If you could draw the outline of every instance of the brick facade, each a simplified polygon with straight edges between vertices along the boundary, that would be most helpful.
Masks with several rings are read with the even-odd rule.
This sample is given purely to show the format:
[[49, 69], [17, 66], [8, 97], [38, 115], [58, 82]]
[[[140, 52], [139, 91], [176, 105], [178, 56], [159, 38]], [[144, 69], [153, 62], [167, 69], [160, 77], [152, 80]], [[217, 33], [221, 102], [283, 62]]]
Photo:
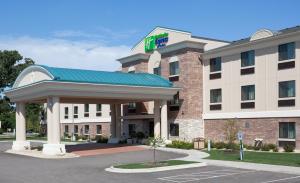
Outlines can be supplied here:
[[[203, 83], [202, 77], [203, 73], [202, 64], [200, 60], [201, 53], [203, 53], [202, 49], [186, 48], [167, 53], [161, 55], [161, 76], [169, 80], [169, 61], [173, 56], [177, 56], [179, 60], [179, 80], [173, 82], [175, 86], [182, 88], [179, 93], [180, 103], [180, 107], [179, 111], [172, 111], [168, 110], [168, 119], [169, 123], [179, 123], [179, 137], [172, 137], [172, 139], [178, 139], [191, 141], [194, 138], [203, 136], [202, 105], [203, 97], [202, 90], [203, 86], [202, 81]], [[128, 72], [129, 67], [134, 66], [136, 72], [148, 72], [148, 61], [142, 60], [126, 63], [122, 65], [122, 72]], [[127, 107], [128, 106], [124, 105], [124, 115], [128, 115], [143, 114], [147, 113], [149, 106], [147, 102], [143, 103], [137, 103], [136, 113], [132, 114], [127, 114]]]
[[[272, 143], [278, 145], [279, 131], [279, 122], [294, 122], [296, 123], [296, 148], [299, 149], [300, 147], [300, 135], [297, 134], [300, 130], [300, 118], [261, 118], [257, 119], [233, 119], [238, 123], [236, 123], [240, 131], [244, 133], [244, 144], [254, 145], [254, 139], [259, 138], [263, 139], [263, 143]], [[225, 128], [224, 126], [227, 120], [223, 119], [218, 120], [204, 120], [204, 126], [205, 126], [204, 130], [205, 138], [213, 141], [214, 142], [222, 141], [226, 141], [225, 132], [224, 134]]]
[[[102, 127], [102, 133], [101, 135], [106, 137], [110, 137], [110, 123], [104, 123], [100, 122], [98, 123], [92, 122], [94, 123], [74, 123], [74, 125], [78, 125], [78, 135], [83, 136], [81, 135], [85, 135], [84, 132], [84, 127], [85, 125], [89, 125], [89, 134], [91, 139], [95, 138], [96, 135], [98, 135], [96, 129], [97, 131], [97, 125], [101, 125]], [[65, 126], [68, 126], [69, 130], [68, 136], [69, 135], [71, 135], [73, 131], [73, 124], [71, 123], [61, 123], [61, 136], [64, 136], [65, 130]]]

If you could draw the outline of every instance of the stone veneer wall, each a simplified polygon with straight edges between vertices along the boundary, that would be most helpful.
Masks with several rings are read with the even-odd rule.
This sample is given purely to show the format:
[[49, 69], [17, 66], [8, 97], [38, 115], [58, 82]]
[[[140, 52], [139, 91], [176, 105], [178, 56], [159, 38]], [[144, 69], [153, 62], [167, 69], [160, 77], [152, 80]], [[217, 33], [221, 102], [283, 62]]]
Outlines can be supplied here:
[[[279, 122], [296, 122], [296, 145], [297, 149], [300, 149], [300, 118], [259, 118], [255, 119], [231, 119], [237, 121], [237, 125], [244, 134], [244, 143], [247, 144], [254, 145], [254, 138], [262, 138], [264, 143], [269, 143], [278, 144], [279, 132]], [[225, 127], [224, 126], [227, 120], [225, 119], [218, 120], [204, 120], [204, 131], [206, 139], [210, 139], [215, 142], [220, 141], [225, 141], [226, 138], [224, 132]], [[248, 123], [248, 125], [245, 124]]]
[[170, 123], [178, 123], [179, 125], [179, 136], [170, 136], [170, 139], [173, 140], [177, 140], [188, 141], [192, 142], [194, 138], [198, 138], [199, 136], [203, 136], [203, 121], [200, 119], [177, 119], [174, 121], [170, 121]]
[[[102, 136], [110, 137], [110, 124], [109, 122], [105, 123], [106, 122], [101, 122], [97, 123], [93, 122], [94, 123], [74, 123], [74, 125], [78, 125], [78, 135], [84, 135], [84, 125], [89, 125], [89, 133], [91, 138], [93, 138], [97, 135], [96, 132], [96, 125], [102, 125]], [[69, 135], [71, 135], [73, 131], [73, 124], [71, 123], [61, 123], [61, 136], [63, 136], [64, 135], [65, 125], [68, 125], [69, 127]], [[81, 130], [82, 129], [83, 134], [80, 134]]]

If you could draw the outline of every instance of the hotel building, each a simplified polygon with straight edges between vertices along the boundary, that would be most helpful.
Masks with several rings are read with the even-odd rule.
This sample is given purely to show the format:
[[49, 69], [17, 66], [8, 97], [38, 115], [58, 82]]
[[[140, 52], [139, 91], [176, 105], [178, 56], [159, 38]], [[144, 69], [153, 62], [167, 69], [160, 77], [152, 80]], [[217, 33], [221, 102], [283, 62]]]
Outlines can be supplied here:
[[[300, 132], [300, 102], [299, 98], [300, 84], [300, 69], [298, 56], [300, 51], [300, 27], [296, 27], [275, 31], [264, 29], [258, 31], [248, 38], [232, 42], [195, 36], [189, 32], [160, 27], [156, 27], [133, 47], [129, 56], [118, 59], [122, 66], [122, 72], [134, 74], [139, 73], [149, 73], [159, 75], [173, 83], [174, 86], [180, 88], [179, 92], [167, 103], [168, 129], [168, 140], [177, 139], [191, 141], [195, 138], [202, 137], [216, 141], [225, 141], [224, 126], [227, 120], [235, 120], [244, 135], [245, 143], [253, 144], [255, 140], [261, 140], [265, 143], [273, 143], [282, 146], [287, 143], [295, 144], [296, 148], [300, 148], [300, 135], [296, 135]], [[153, 136], [155, 115], [153, 100], [145, 102], [130, 102], [122, 105], [122, 137], [129, 137], [138, 132], [142, 132], [147, 136]], [[91, 117], [84, 117], [86, 105], [82, 104], [78, 108], [78, 119], [74, 119], [81, 127], [84, 133], [85, 124], [93, 124], [97, 126], [88, 128], [96, 132], [99, 125], [103, 125], [101, 129], [106, 129], [109, 136], [109, 106], [102, 105], [103, 111], [101, 117], [97, 116], [98, 109], [97, 104], [91, 104], [89, 108]], [[65, 119], [67, 113], [72, 116], [70, 109], [76, 105], [66, 104], [61, 109], [61, 117], [62, 129], [66, 129], [63, 125], [74, 123], [69, 117]]]

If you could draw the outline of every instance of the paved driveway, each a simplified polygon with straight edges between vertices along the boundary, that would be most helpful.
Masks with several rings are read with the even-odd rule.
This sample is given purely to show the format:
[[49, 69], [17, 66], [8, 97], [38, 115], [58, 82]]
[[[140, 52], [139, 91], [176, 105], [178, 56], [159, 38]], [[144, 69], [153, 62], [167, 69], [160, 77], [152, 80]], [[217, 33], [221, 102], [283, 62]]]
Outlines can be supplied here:
[[[152, 157], [152, 153], [149, 149], [143, 151], [119, 153], [88, 156], [79, 158], [69, 159], [51, 160], [34, 158], [16, 155], [8, 154], [0, 152], [0, 183], [86, 183], [171, 183], [182, 183], [186, 182], [195, 183], [271, 183], [300, 183], [300, 177], [295, 175], [258, 171], [260, 172], [242, 169], [228, 168], [217, 166], [209, 166], [197, 168], [151, 173], [129, 174], [120, 174], [107, 172], [103, 170], [113, 164], [136, 162], [151, 161]], [[158, 157], [159, 161], [183, 156], [168, 152], [159, 152]], [[11, 143], [6, 143], [0, 142], [0, 150], [11, 147]]]

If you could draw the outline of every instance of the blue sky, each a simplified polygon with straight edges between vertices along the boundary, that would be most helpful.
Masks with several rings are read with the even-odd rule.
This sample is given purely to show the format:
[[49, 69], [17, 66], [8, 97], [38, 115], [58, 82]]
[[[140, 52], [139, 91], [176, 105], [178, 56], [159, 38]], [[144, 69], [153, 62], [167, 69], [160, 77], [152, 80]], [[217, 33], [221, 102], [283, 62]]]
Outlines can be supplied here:
[[192, 1], [186, 0], [143, 1], [139, 0], [113, 0], [109, 1], [91, 0], [46, 0], [42, 1], [34, 0], [19, 1], [11, 0], [3, 0], [0, 5], [1, 9], [0, 14], [2, 18], [0, 30], [0, 49], [17, 49], [26, 57], [30, 57], [40, 64], [68, 67], [92, 68], [102, 70], [116, 70], [119, 66], [115, 59], [128, 54], [132, 46], [156, 26], [162, 26], [190, 31], [194, 35], [229, 40], [234, 40], [248, 37], [259, 28], [268, 28], [274, 30], [300, 25], [300, 1], [294, 0], [277, 1], [265, 0], [250, 0], [246, 1], [238, 0], [196, 0]]

